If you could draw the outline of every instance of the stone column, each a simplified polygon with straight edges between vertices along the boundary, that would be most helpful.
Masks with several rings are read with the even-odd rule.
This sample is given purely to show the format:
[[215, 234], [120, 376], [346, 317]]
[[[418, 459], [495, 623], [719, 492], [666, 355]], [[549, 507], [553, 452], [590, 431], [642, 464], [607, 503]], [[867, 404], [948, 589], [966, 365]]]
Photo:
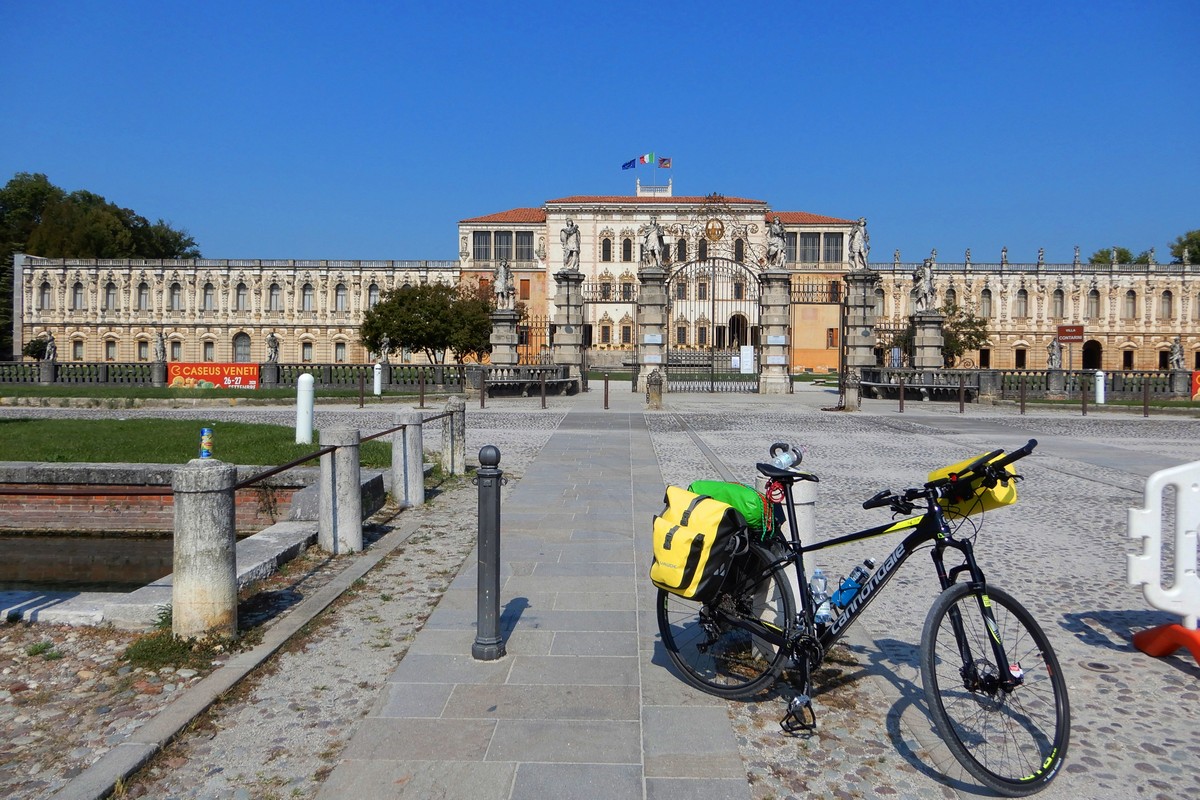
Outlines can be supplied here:
[[57, 379], [58, 369], [58, 365], [56, 361], [52, 360], [44, 360], [39, 362], [39, 384], [43, 385], [47, 385], [55, 383]]
[[[165, 387], [167, 384], [167, 363], [155, 361], [152, 365], [152, 385], [156, 387]], [[260, 383], [261, 381], [261, 368], [260, 370]]]
[[784, 269], [767, 269], [760, 274], [761, 287], [760, 338], [761, 347], [759, 389], [760, 394], [784, 394], [790, 392], [790, 342], [788, 334], [791, 304], [790, 290], [791, 284], [790, 274]]
[[[637, 305], [637, 328], [639, 339], [637, 344], [638, 362], [637, 391], [644, 394], [647, 389], [646, 380], [651, 371], [657, 368], [664, 369], [664, 355], [666, 351], [666, 338], [669, 323], [667, 305], [666, 272], [656, 265], [648, 265], [639, 270], [640, 289]], [[669, 372], [665, 385], [669, 392]]]
[[567, 368], [567, 377], [576, 379], [582, 385], [583, 307], [582, 286], [584, 275], [576, 270], [564, 270], [554, 274], [557, 287], [554, 303], [556, 309], [553, 319], [555, 330], [552, 344], [553, 350], [553, 360], [556, 365]]
[[944, 314], [937, 312], [922, 312], [913, 315], [915, 329], [914, 354], [913, 365], [915, 369], [937, 370], [944, 368], [944, 358], [942, 354], [942, 347], [944, 343], [943, 330]]
[[496, 310], [491, 315], [493, 327], [490, 339], [492, 350], [490, 356], [490, 361], [493, 366], [515, 367], [519, 362], [517, 324], [519, 313], [514, 310]]
[[[277, 388], [279, 381], [279, 368], [278, 363], [272, 362], [260, 363], [259, 380], [261, 388]], [[164, 380], [165, 378], [165, 364], [164, 366]]]
[[237, 586], [234, 487], [236, 480], [236, 467], [214, 459], [192, 459], [173, 473], [174, 515], [172, 602], [172, 632], [182, 638], [210, 635], [232, 637], [237, 635]]
[[405, 425], [404, 429], [392, 434], [392, 495], [396, 503], [402, 507], [412, 507], [422, 505], [425, 500], [423, 448], [423, 414], [416, 410], [397, 413], [394, 420], [397, 425]]
[[1171, 392], [1174, 396], [1191, 399], [1191, 379], [1192, 373], [1188, 370], [1173, 370], [1171, 373]]
[[459, 396], [452, 396], [447, 401], [444, 411], [448, 416], [442, 417], [442, 472], [447, 475], [465, 475], [465, 441], [466, 437], [465, 424], [465, 399]]
[[847, 292], [845, 312], [846, 316], [846, 370], [857, 370], [861, 373], [862, 369], [876, 366], [876, 337], [874, 329], [876, 321], [875, 291], [881, 280], [880, 273], [869, 271], [851, 271], [846, 276]]
[[363, 547], [362, 522], [360, 435], [357, 429], [335, 428], [320, 431], [320, 446], [338, 445], [338, 449], [320, 457], [320, 477], [318, 545], [324, 551], [334, 555], [361, 551]]

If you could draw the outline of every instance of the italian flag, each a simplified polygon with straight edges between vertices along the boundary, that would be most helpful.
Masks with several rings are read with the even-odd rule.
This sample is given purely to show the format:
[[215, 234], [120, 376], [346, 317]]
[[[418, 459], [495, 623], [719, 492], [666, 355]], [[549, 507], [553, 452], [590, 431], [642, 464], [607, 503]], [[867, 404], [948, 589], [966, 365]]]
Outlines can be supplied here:
[[643, 164], [655, 164], [655, 157], [653, 152], [650, 153], [646, 154], [639, 157], [639, 162]]

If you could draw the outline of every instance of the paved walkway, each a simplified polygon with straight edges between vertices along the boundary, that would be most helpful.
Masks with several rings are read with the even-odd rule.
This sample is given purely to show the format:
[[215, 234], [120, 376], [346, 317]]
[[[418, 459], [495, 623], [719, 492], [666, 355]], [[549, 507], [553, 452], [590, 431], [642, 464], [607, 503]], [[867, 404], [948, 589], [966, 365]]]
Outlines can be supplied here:
[[610, 393], [610, 411], [602, 410], [603, 394], [595, 391], [579, 399], [516, 487], [502, 501], [501, 621], [508, 655], [495, 662], [477, 662], [469, 655], [475, 634], [477, 570], [473, 558], [419, 634], [368, 717], [361, 724], [319, 796], [324, 798], [443, 797], [497, 798], [748, 798], [746, 778], [724, 703], [688, 689], [662, 666], [655, 652], [657, 632], [645, 559], [634, 540], [661, 507], [663, 481], [642, 414], [643, 398], [623, 391]]

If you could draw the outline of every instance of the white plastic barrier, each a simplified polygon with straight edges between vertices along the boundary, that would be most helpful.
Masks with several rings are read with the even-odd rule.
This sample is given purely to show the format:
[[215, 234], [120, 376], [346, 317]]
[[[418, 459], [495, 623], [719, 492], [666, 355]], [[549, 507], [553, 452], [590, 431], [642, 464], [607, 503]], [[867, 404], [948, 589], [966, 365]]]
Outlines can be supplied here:
[[296, 434], [295, 443], [300, 444], [311, 444], [314, 425], [314, 398], [315, 394], [314, 385], [315, 381], [313, 376], [308, 373], [304, 373], [297, 379]]
[[[1146, 600], [1156, 609], [1180, 615], [1183, 625], [1166, 625], [1134, 634], [1134, 645], [1151, 656], [1166, 656], [1181, 647], [1187, 647], [1200, 663], [1200, 632], [1196, 629], [1200, 610], [1200, 578], [1197, 574], [1197, 547], [1200, 540], [1200, 461], [1155, 472], [1147, 481], [1145, 492], [1145, 508], [1129, 510], [1129, 537], [1142, 542], [1142, 552], [1128, 554], [1128, 580], [1132, 586], [1141, 586]], [[1169, 588], [1163, 585], [1162, 564], [1163, 536], [1163, 493], [1167, 487], [1173, 487], [1175, 504], [1173, 539], [1174, 548], [1173, 583]]]

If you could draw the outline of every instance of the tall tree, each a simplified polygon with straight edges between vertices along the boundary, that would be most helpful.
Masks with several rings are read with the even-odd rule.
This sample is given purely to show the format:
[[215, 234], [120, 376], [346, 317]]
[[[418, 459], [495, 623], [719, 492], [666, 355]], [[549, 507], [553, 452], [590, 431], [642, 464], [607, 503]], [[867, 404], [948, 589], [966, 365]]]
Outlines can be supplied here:
[[[944, 315], [942, 355], [945, 367], [953, 368], [967, 352], [980, 349], [988, 344], [987, 320], [977, 316], [970, 310], [948, 302], [940, 311]], [[915, 327], [910, 320], [908, 327], [894, 334], [886, 349], [897, 348], [907, 355], [910, 364], [914, 353], [916, 333]]]
[[52, 258], [200, 258], [200, 251], [193, 237], [184, 229], [176, 229], [161, 219], [153, 224], [130, 209], [120, 207], [89, 191], [81, 190], [68, 194], [50, 182], [45, 174], [18, 172], [0, 191], [0, 359], [11, 357], [13, 255], [18, 252]]
[[403, 348], [424, 352], [431, 363], [443, 363], [448, 349], [459, 362], [470, 357], [478, 358], [491, 350], [490, 342], [492, 302], [488, 294], [475, 287], [455, 288], [441, 283], [399, 288], [386, 293], [377, 305], [365, 313], [360, 331], [360, 340], [365, 347], [374, 352], [395, 352]]
[[1182, 263], [1184, 247], [1188, 249], [1188, 262], [1195, 264], [1200, 263], [1200, 229], [1196, 229], [1179, 236], [1170, 246], [1170, 252], [1176, 263]]
[[1115, 248], [1116, 254], [1116, 263], [1124, 264], [1135, 263], [1135, 257], [1132, 252], [1126, 247], [1119, 247], [1101, 249], [1094, 252], [1089, 258], [1087, 263], [1094, 264], [1109, 264], [1113, 259], [1113, 251]]

